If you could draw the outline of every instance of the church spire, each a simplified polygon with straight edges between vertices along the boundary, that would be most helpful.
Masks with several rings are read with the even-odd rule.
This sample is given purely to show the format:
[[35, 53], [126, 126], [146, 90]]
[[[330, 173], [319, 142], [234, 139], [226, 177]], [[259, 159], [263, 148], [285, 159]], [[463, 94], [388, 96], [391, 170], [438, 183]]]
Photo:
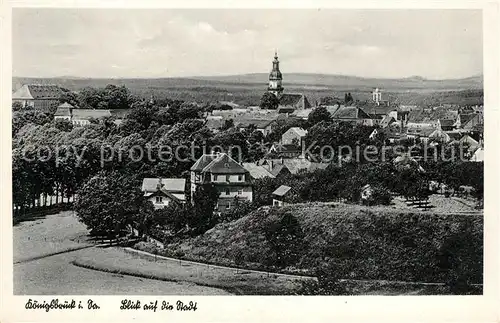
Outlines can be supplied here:
[[268, 91], [272, 93], [277, 96], [280, 96], [283, 91], [282, 82], [282, 76], [281, 72], [279, 68], [279, 62], [276, 48], [275, 50], [275, 55], [274, 57], [272, 70], [269, 75], [269, 84]]

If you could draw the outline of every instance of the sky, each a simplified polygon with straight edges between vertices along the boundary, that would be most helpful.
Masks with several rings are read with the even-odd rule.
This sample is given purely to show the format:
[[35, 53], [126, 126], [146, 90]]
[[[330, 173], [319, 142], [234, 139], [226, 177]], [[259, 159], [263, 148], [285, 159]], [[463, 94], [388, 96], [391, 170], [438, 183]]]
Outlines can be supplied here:
[[370, 77], [394, 78], [416, 76], [434, 79], [460, 78], [483, 74], [482, 14], [480, 10], [448, 9], [421, 10], [285, 9], [98, 9], [15, 8], [13, 12], [13, 76], [52, 77], [66, 76], [108, 78], [141, 78], [207, 76], [270, 72], [275, 49], [279, 52], [281, 73], [310, 73], [337, 74]]

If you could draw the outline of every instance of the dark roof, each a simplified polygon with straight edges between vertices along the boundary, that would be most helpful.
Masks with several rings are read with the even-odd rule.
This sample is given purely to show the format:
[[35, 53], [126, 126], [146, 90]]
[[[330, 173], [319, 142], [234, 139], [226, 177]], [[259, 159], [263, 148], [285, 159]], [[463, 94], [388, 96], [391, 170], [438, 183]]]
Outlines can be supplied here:
[[418, 135], [418, 136], [427, 137], [431, 135], [436, 129], [437, 128], [431, 127], [408, 127], [407, 130], [407, 134]]
[[468, 114], [460, 114], [460, 121], [462, 126], [466, 124], [470, 121], [474, 119], [475, 117], [479, 118], [479, 114], [474, 113], [470, 113]]
[[256, 163], [243, 163], [243, 167], [247, 170], [249, 171], [251, 177], [255, 179], [258, 179], [268, 177], [274, 178], [275, 176], [268, 171], [265, 167], [257, 165]]
[[445, 120], [440, 120], [441, 126], [449, 127], [453, 126], [455, 122], [454, 120], [444, 119]]
[[369, 103], [358, 107], [363, 109], [366, 113], [374, 117], [379, 117], [383, 116], [387, 114], [395, 108], [387, 105], [377, 105], [374, 103]]
[[288, 193], [291, 189], [291, 187], [284, 185], [282, 185], [272, 193], [273, 195], [282, 196], [283, 196]]
[[381, 120], [380, 125], [383, 129], [384, 128], [388, 126], [392, 123], [396, 121], [394, 118], [395, 117], [390, 116], [386, 116]]
[[281, 173], [284, 168], [286, 173], [286, 171], [290, 173], [292, 172], [283, 164], [278, 164], [276, 165], [272, 165], [274, 166], [270, 169], [270, 173], [274, 176], [278, 176]]
[[279, 104], [284, 106], [295, 105], [299, 103], [302, 100], [303, 96], [302, 94], [282, 94], [281, 98], [280, 96]]
[[298, 106], [299, 109], [307, 109], [311, 108], [311, 106], [307, 98], [304, 94], [296, 93], [295, 94], [291, 93], [284, 93], [286, 94], [282, 94], [279, 100], [279, 106], [284, 107], [292, 107], [294, 108]]
[[408, 122], [424, 122], [435, 121], [440, 120], [441, 124], [444, 120], [451, 120], [456, 121], [458, 117], [458, 111], [449, 110], [444, 108], [439, 107], [431, 110], [418, 109], [416, 110], [411, 110], [408, 116]]
[[210, 162], [203, 170], [203, 172], [210, 172], [216, 174], [244, 174], [249, 172], [245, 168], [233, 159], [226, 154], [224, 152], [223, 154], [219, 154], [219, 156]]
[[214, 154], [204, 154], [204, 155], [200, 157], [190, 169], [192, 171], [201, 171], [211, 162], [218, 157]]
[[23, 99], [51, 99], [56, 100], [60, 98], [60, 97], [65, 91], [56, 85], [27, 84], [26, 84], [15, 92], [12, 96], [13, 100], [18, 98]]
[[371, 117], [361, 109], [357, 107], [351, 106], [347, 106], [349, 107], [342, 107], [336, 110], [332, 117], [335, 119], [368, 119]]
[[448, 136], [453, 140], [460, 140], [464, 135], [464, 133], [460, 131], [451, 131], [447, 132]]

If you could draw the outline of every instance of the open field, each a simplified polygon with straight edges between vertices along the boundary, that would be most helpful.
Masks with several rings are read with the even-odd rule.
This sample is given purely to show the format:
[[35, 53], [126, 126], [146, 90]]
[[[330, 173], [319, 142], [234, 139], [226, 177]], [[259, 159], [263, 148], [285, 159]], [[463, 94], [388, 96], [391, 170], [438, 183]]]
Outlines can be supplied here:
[[72, 211], [67, 211], [56, 214], [54, 214], [32, 221], [22, 222], [13, 227], [14, 245], [14, 262], [22, 262], [30, 259], [74, 249], [91, 245], [87, 240], [87, 230], [85, 226], [77, 220]]
[[222, 288], [234, 294], [252, 295], [256, 294], [260, 295], [287, 294], [291, 293], [297, 288], [300, 281], [311, 278], [298, 278], [226, 268], [170, 259], [152, 257], [124, 251], [122, 248], [99, 248], [82, 254], [74, 260], [74, 264], [81, 267], [114, 273], [125, 274], [138, 277], [153, 278], [164, 281], [175, 282], [188, 282], [203, 286]]
[[[79, 257], [87, 257], [92, 259], [101, 255], [94, 247], [75, 251], [65, 252], [70, 247], [77, 247], [85, 245], [85, 236], [88, 230], [69, 212], [63, 212], [33, 221], [25, 221], [14, 228], [14, 261], [24, 260], [25, 262], [14, 264], [13, 271], [14, 294], [21, 295], [118, 295], [122, 294], [141, 295], [221, 295], [227, 293], [221, 289], [211, 288], [188, 283], [160, 281], [98, 271], [77, 267], [70, 263]], [[38, 258], [43, 257], [29, 262], [28, 258]], [[62, 252], [56, 255], [49, 255], [57, 252]], [[114, 260], [119, 262], [120, 258]]]

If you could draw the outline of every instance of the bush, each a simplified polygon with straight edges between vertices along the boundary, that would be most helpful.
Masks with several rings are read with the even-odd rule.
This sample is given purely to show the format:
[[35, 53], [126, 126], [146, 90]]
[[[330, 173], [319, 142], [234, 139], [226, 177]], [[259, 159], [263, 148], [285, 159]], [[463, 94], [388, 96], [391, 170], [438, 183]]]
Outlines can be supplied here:
[[392, 198], [392, 196], [389, 190], [385, 188], [381, 187], [374, 187], [371, 198], [371, 205], [390, 205]]
[[339, 266], [333, 262], [330, 262], [320, 267], [315, 270], [315, 275], [318, 280], [316, 281], [312, 281], [308, 280], [301, 283], [301, 286], [298, 291], [298, 294], [303, 295], [349, 295], [348, 287], [345, 281], [341, 281], [341, 277], [347, 275], [347, 273], [343, 272]]

